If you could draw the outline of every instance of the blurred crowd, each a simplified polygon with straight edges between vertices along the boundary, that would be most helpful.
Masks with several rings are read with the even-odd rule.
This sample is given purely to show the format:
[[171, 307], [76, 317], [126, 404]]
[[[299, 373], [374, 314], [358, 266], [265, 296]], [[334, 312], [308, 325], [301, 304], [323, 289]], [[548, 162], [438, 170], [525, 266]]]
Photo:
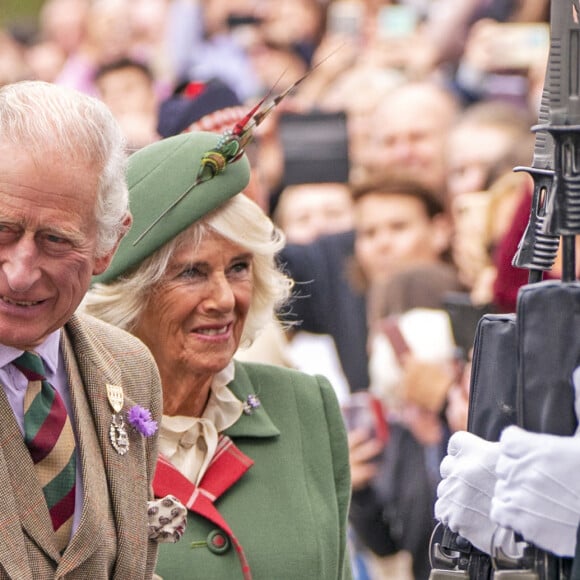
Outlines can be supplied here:
[[438, 468], [450, 432], [466, 427], [471, 346], [477, 321], [483, 312], [513, 312], [518, 288], [527, 282], [527, 272], [510, 264], [531, 213], [531, 176], [512, 168], [531, 165], [535, 139], [531, 127], [537, 122], [549, 47], [549, 0], [89, 0], [46, 0], [35, 19], [7, 23], [0, 33], [0, 85], [32, 78], [70, 86], [104, 100], [121, 124], [131, 152], [162, 138], [195, 129], [222, 131], [231, 127], [264, 96], [275, 96], [303, 78], [258, 129], [249, 150], [253, 174], [246, 193], [265, 209], [286, 234], [287, 245], [279, 259], [296, 280], [294, 300], [280, 316], [280, 325], [270, 329], [239, 358], [273, 362], [330, 377], [349, 422], [353, 487], [352, 516], [353, 566], [357, 579], [428, 579], [428, 549]]

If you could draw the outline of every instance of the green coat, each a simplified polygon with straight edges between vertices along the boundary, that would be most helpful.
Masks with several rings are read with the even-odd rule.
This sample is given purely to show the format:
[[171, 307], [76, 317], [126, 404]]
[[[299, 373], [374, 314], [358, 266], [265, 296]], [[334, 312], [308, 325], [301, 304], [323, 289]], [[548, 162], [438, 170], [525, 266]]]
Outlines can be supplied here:
[[[254, 580], [339, 580], [352, 578], [346, 544], [347, 518], [350, 494], [350, 477], [346, 436], [338, 403], [332, 387], [326, 379], [272, 366], [236, 362], [235, 379], [228, 387], [244, 402], [250, 394], [256, 394], [262, 404], [254, 413], [242, 416], [226, 433], [240, 450], [253, 460], [255, 464], [214, 503], [243, 548]], [[164, 580], [198, 579], [203, 580], [234, 580], [242, 577], [240, 561], [235, 550], [228, 540], [224, 552], [209, 541], [219, 528], [208, 520], [190, 512], [185, 536], [176, 544], [160, 544], [157, 572]]]

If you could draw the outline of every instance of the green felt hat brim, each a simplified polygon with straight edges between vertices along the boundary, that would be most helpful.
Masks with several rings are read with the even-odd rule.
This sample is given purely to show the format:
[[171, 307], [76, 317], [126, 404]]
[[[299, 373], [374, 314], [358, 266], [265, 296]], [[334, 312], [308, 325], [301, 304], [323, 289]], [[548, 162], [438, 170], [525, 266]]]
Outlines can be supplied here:
[[[247, 186], [250, 176], [250, 166], [245, 155], [236, 161], [227, 165], [224, 171], [209, 180], [192, 187], [196, 180], [202, 156], [217, 145], [221, 135], [202, 132], [192, 132], [161, 140], [142, 149], [130, 156], [128, 162], [127, 179], [133, 224], [127, 235], [123, 238], [109, 267], [104, 273], [93, 278], [94, 282], [106, 283], [112, 281], [139, 264], [180, 233], [239, 193]], [[188, 194], [140, 239], [142, 235], [169, 206], [190, 189]]]

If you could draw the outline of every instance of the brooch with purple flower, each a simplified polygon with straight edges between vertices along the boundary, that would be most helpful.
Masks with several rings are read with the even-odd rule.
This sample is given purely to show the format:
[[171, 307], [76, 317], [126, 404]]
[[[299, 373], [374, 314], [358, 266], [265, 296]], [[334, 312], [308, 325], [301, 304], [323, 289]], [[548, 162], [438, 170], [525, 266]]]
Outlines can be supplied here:
[[254, 411], [260, 407], [261, 403], [257, 395], [253, 394], [249, 394], [247, 398], [243, 405], [243, 410], [244, 414], [250, 415], [254, 413]]
[[154, 434], [157, 430], [158, 426], [157, 421], [153, 420], [150, 411], [138, 405], [134, 405], [127, 413], [127, 418], [130, 425], [144, 436], [148, 437]]

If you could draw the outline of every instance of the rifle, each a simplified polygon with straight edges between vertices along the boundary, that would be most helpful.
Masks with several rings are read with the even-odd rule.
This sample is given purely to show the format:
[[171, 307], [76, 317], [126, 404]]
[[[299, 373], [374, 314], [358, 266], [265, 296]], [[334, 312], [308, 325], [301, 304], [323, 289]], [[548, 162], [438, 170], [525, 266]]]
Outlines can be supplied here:
[[[529, 283], [518, 292], [517, 315], [485, 315], [479, 322], [475, 337], [469, 411], [468, 430], [488, 440], [497, 440], [503, 428], [512, 422], [532, 431], [565, 435], [572, 435], [576, 428], [573, 390], [570, 378], [579, 361], [580, 339], [577, 332], [580, 313], [580, 285], [575, 280], [575, 237], [580, 231], [580, 161], [577, 141], [580, 135], [580, 26], [580, 0], [552, 0], [550, 19], [551, 39], [547, 75], [540, 108], [532, 166], [514, 170], [525, 170], [531, 175], [534, 185], [529, 223], [513, 260], [513, 266], [529, 269]], [[570, 579], [571, 560], [553, 556], [528, 544], [519, 560], [507, 558], [500, 550], [491, 559], [448, 530], [444, 530], [442, 538], [432, 540], [431, 556], [434, 569], [430, 580], [459, 577], [481, 580], [493, 576], [494, 580], [510, 578], [553, 580]], [[560, 239], [563, 253], [562, 281], [542, 281], [543, 273], [553, 267]]]
[[[546, 198], [544, 219], [541, 224], [541, 235], [560, 237], [562, 252], [562, 281], [549, 281], [523, 286], [518, 295], [517, 319], [518, 355], [517, 405], [518, 424], [527, 430], [558, 435], [573, 435], [578, 427], [574, 411], [574, 391], [571, 382], [572, 373], [579, 363], [580, 343], [577, 324], [580, 320], [580, 284], [576, 280], [575, 236], [580, 233], [580, 168], [577, 163], [580, 143], [580, 87], [578, 73], [580, 58], [580, 4], [578, 0], [552, 0], [550, 18], [551, 31], [550, 54], [547, 75], [548, 121], [538, 125], [535, 130], [549, 133], [553, 141], [553, 186]], [[571, 576], [571, 559], [559, 558], [529, 545], [524, 552], [525, 564], [541, 579], [568, 580]]]

